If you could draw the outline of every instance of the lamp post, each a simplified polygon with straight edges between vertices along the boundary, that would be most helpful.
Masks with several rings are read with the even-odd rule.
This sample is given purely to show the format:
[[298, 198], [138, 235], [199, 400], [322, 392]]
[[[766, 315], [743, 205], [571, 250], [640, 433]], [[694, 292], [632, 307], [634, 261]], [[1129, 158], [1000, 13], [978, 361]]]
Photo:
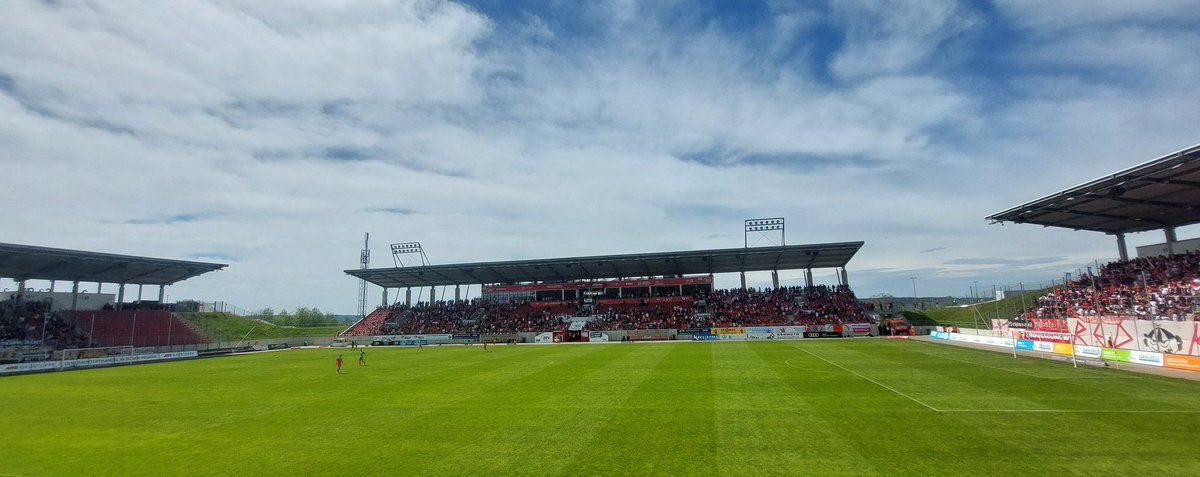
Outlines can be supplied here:
[[913, 308], [915, 309], [916, 302], [917, 298], [917, 293], [915, 284], [915, 280], [918, 278], [914, 276], [915, 277], [909, 277], [912, 282], [913, 292]]

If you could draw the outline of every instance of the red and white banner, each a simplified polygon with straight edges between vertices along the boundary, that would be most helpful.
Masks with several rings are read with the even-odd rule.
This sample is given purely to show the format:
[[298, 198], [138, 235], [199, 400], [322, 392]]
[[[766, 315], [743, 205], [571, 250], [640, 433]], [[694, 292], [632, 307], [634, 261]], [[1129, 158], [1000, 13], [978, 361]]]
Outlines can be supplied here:
[[1128, 350], [1139, 350], [1180, 355], [1200, 356], [1200, 322], [1188, 321], [1178, 321], [1119, 319], [1112, 317], [1089, 317], [1085, 319], [1073, 318], [1069, 320], [1071, 332], [1071, 344], [1086, 345]]

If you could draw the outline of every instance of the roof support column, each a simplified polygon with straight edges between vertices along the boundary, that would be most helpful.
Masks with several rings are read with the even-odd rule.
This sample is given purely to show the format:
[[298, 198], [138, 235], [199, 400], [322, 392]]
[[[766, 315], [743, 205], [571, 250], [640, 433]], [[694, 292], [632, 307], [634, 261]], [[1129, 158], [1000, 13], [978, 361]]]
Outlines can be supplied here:
[[77, 304], [79, 289], [79, 281], [77, 280], [73, 282], [72, 293], [71, 310], [73, 311], [77, 310]]
[[746, 279], [745, 272], [743, 271], [741, 272], [740, 273], [740, 277], [741, 289], [744, 290], [746, 289]]
[[437, 296], [436, 295], [437, 289], [436, 291], [436, 286], [430, 286], [430, 292], [431, 292], [429, 300], [429, 304], [432, 306], [436, 300]]
[[812, 268], [808, 269], [805, 269], [804, 275], [806, 288], [811, 288], [813, 285], [813, 281]]
[[843, 267], [842, 267], [840, 272], [840, 276], [841, 284], [846, 287], [849, 288], [848, 279], [848, 274], [847, 270]]
[[159, 285], [158, 302], [161, 304], [165, 304], [165, 286], [167, 285]]
[[138, 284], [138, 293], [137, 298], [140, 303], [142, 301], [143, 293], [143, 284]]
[[22, 279], [18, 281], [18, 286], [16, 295], [18, 304], [23, 301], [26, 285], [26, 280]]
[[455, 302], [459, 302], [461, 298], [461, 294], [460, 285], [456, 284], [455, 287]]
[[381, 306], [386, 307], [388, 304], [388, 290], [385, 286], [382, 291], [382, 301]]
[[117, 302], [116, 309], [119, 310], [123, 309], [123, 305], [125, 289], [125, 283], [121, 282], [119, 285]]
[[409, 288], [406, 288], [406, 297], [405, 302], [406, 306], [411, 307], [412, 303], [412, 291], [411, 287], [407, 287]]
[[774, 290], [779, 288], [779, 279], [777, 270], [773, 270], [772, 273], [772, 282]]
[[1168, 256], [1174, 256], [1174, 245], [1177, 240], [1175, 227], [1166, 227], [1164, 229], [1166, 241], [1166, 247]]
[[1118, 251], [1119, 255], [1119, 259], [1123, 262], [1129, 260], [1126, 242], [1126, 238], [1124, 233], [1116, 233]]

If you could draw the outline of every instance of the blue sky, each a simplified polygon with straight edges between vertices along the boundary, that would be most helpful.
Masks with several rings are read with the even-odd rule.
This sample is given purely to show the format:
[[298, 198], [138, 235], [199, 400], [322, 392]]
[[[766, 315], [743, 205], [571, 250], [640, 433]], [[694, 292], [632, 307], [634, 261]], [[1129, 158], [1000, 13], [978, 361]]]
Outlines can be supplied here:
[[[740, 247], [743, 218], [787, 217], [789, 244], [865, 240], [866, 246], [847, 268], [858, 295], [910, 295], [914, 275], [920, 295], [966, 294], [971, 287], [1048, 281], [1117, 252], [1111, 237], [1085, 232], [985, 223], [983, 216], [1198, 143], [1193, 110], [1200, 101], [1200, 11], [1190, 1], [1034, 1], [654, 2], [370, 1], [250, 2], [189, 0], [138, 5], [77, 1], [0, 3], [0, 162], [6, 173], [3, 242], [230, 263], [228, 269], [173, 286], [169, 297], [228, 301], [244, 308], [314, 306], [345, 314], [355, 310], [357, 284], [340, 271], [356, 267], [363, 232], [371, 232], [376, 266], [391, 265], [387, 243], [420, 240], [435, 263]], [[1130, 236], [1130, 247], [1162, 241], [1161, 232]], [[785, 283], [799, 283], [800, 273], [782, 273]], [[736, 286], [736, 277], [718, 277], [720, 286]], [[817, 272], [818, 281], [833, 282], [833, 272]]]

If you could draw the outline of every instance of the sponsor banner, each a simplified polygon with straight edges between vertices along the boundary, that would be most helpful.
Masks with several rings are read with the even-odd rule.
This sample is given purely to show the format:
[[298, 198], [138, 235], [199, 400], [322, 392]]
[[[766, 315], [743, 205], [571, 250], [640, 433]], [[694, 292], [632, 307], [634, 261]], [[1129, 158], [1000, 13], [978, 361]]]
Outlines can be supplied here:
[[1039, 331], [1018, 331], [1014, 333], [1018, 338], [1023, 339], [1059, 343], [1070, 343], [1072, 336], [1068, 333], [1047, 332]]
[[1082, 345], [1074, 345], [1074, 351], [1077, 356], [1087, 358], [1101, 358], [1101, 347]]
[[940, 326], [936, 326], [935, 329], [938, 332], [944, 332], [946, 331], [946, 327], [939, 325]]
[[477, 341], [481, 339], [481, 335], [477, 334], [452, 334], [452, 338], [456, 340], [472, 340]]
[[1192, 321], [1146, 320], [1123, 319], [1112, 316], [1071, 318], [1073, 343], [1129, 350], [1140, 350], [1181, 355], [1200, 356], [1200, 322]]
[[721, 337], [717, 335], [710, 334], [706, 332], [704, 333], [695, 333], [691, 335], [691, 341], [720, 341]]
[[1057, 333], [1069, 333], [1069, 330], [1067, 320], [1058, 319], [1032, 318], [1029, 320], [1031, 326], [1030, 330], [1035, 331]]
[[486, 286], [482, 289], [483, 294], [502, 293], [591, 289], [643, 288], [653, 286], [712, 285], [712, 276], [694, 277], [634, 280], [624, 280], [581, 282], [517, 285]]
[[851, 323], [846, 325], [850, 330], [854, 334], [869, 334], [872, 330], [872, 324], [868, 323]]
[[375, 336], [373, 340], [398, 342], [403, 341], [448, 341], [453, 338], [453, 334], [421, 334], [419, 335], [385, 335]]
[[711, 334], [720, 335], [744, 335], [746, 331], [745, 328], [737, 327], [725, 327], [723, 328], [711, 328], [710, 331]]
[[692, 334], [705, 333], [709, 333], [709, 328], [681, 328], [677, 330], [677, 334]]
[[62, 364], [58, 361], [54, 361], [50, 362], [37, 362], [9, 364], [0, 365], [0, 374], [48, 370], [55, 369], [59, 369]]
[[1163, 366], [1167, 368], [1178, 369], [1192, 371], [1200, 371], [1200, 358], [1188, 356], [1174, 355], [1167, 354], [1169, 355], [1164, 355], [1164, 362]]
[[844, 336], [841, 332], [829, 331], [808, 331], [804, 333], [804, 338], [840, 338]]
[[1154, 352], [1140, 351], [1130, 351], [1130, 362], [1140, 364], [1155, 366], [1164, 366], [1164, 361], [1163, 354]]
[[[155, 353], [136, 355], [106, 357], [102, 358], [81, 359], [62, 361], [61, 366], [64, 369], [70, 369], [100, 366], [104, 366], [166, 360], [189, 358], [193, 358], [198, 356], [197, 351], [183, 351], [181, 352]], [[53, 364], [60, 364], [59, 362], [54, 362]], [[41, 364], [50, 364], [52, 363], [38, 363]], [[53, 368], [43, 368], [46, 369], [55, 369]]]
[[739, 341], [743, 341], [747, 340], [747, 335], [743, 333], [744, 334], [722, 334], [714, 335], [719, 337], [719, 339], [723, 341], [728, 340]]
[[[932, 339], [945, 340], [949, 340], [950, 338], [949, 333], [942, 331], [934, 331], [929, 334]], [[942, 327], [937, 327], [940, 328]]]
[[955, 333], [940, 333], [943, 335], [948, 335], [948, 339], [952, 341], [956, 341], [994, 346], [1007, 347], [1012, 347], [1012, 343], [1011, 339], [988, 336], [970, 335]]
[[287, 349], [291, 346], [287, 343], [275, 343], [267, 345], [267, 349], [270, 350]]
[[795, 339], [803, 338], [806, 330], [806, 326], [777, 326], [775, 327], [747, 327], [746, 332], [747, 338], [753, 340]]
[[609, 342], [609, 336], [603, 332], [597, 331], [591, 331], [588, 336], [590, 342]]
[[[607, 305], [635, 305], [658, 304], [670, 304], [683, 305], [693, 303], [693, 297], [689, 296], [676, 296], [674, 297], [657, 297], [635, 298], [626, 298], [596, 299], [596, 304]], [[530, 304], [535, 307], [547, 307], [564, 306], [572, 303], [570, 302], [555, 301], [557, 302], [537, 302]]]
[[1019, 339], [1016, 342], [1016, 349], [1021, 350], [1034, 350], [1035, 341]]
[[1103, 360], [1122, 362], [1130, 362], [1130, 352], [1126, 350], [1107, 348], [1103, 348], [1101, 351], [1101, 356]]
[[1056, 354], [1071, 355], [1073, 354], [1073, 346], [1069, 344], [1065, 343], [1053, 343], [1052, 352]]
[[1034, 348], [1035, 351], [1048, 352], [1053, 352], [1055, 343], [1040, 341], [1035, 341]]

